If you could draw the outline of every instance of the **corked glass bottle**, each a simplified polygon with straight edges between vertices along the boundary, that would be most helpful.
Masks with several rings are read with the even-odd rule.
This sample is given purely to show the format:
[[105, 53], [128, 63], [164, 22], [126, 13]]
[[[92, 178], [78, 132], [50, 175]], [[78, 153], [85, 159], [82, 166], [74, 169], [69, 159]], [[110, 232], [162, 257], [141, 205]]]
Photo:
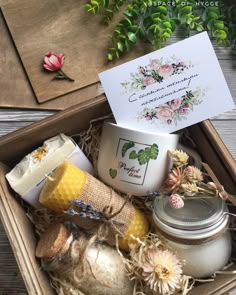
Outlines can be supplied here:
[[74, 232], [70, 230], [64, 224], [54, 224], [42, 235], [36, 249], [36, 256], [42, 259], [44, 268], [56, 275], [58, 279], [66, 279], [72, 287], [77, 289], [87, 295], [130, 295], [133, 291], [133, 282], [129, 280], [121, 257], [114, 248], [104, 244], [93, 244], [87, 245], [91, 242], [82, 233], [77, 230]]

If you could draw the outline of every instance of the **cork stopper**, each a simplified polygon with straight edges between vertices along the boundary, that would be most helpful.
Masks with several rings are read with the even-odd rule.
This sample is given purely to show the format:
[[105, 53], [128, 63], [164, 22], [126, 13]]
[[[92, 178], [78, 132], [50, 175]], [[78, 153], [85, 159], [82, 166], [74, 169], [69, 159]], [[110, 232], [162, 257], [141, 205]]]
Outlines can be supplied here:
[[59, 223], [60, 224], [55, 224], [51, 225], [48, 229], [41, 237], [36, 248], [36, 257], [43, 259], [51, 259], [57, 255], [60, 251], [60, 255], [64, 255], [67, 251], [69, 247], [66, 242], [68, 238], [69, 234], [67, 229], [64, 225]]

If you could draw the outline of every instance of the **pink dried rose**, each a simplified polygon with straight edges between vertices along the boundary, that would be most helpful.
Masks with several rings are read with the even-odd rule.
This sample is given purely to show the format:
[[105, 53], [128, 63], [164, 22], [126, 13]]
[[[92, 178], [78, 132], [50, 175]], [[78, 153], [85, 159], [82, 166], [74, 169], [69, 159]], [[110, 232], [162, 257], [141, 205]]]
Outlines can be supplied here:
[[177, 98], [173, 100], [171, 100], [169, 104], [172, 110], [176, 110], [179, 109], [180, 105], [181, 105], [182, 99], [181, 98]]
[[169, 77], [173, 74], [174, 70], [172, 66], [167, 64], [166, 64], [162, 66], [161, 66], [158, 71], [159, 75], [164, 78], [168, 78]]
[[175, 193], [183, 183], [186, 183], [186, 176], [182, 168], [180, 168], [176, 167], [178, 168], [173, 168], [171, 172], [169, 173], [165, 182], [165, 189], [166, 191], [171, 193]]
[[58, 55], [53, 52], [48, 52], [45, 54], [43, 67], [47, 70], [52, 72], [56, 72], [56, 75], [53, 77], [56, 79], [66, 79], [70, 81], [74, 81], [74, 80], [64, 73], [61, 68], [63, 67], [65, 57], [64, 54], [61, 53]]
[[168, 201], [171, 207], [175, 209], [179, 209], [184, 207], [184, 202], [182, 197], [178, 194], [171, 194], [173, 195], [169, 196]]
[[155, 79], [152, 77], [145, 77], [143, 80], [144, 85], [147, 86], [151, 85], [152, 84], [156, 83]]
[[161, 106], [157, 108], [156, 109], [156, 117], [161, 120], [167, 121], [172, 119], [173, 117], [173, 110], [168, 106]]
[[158, 70], [160, 67], [160, 61], [156, 59], [154, 59], [150, 61], [150, 67], [154, 70]]

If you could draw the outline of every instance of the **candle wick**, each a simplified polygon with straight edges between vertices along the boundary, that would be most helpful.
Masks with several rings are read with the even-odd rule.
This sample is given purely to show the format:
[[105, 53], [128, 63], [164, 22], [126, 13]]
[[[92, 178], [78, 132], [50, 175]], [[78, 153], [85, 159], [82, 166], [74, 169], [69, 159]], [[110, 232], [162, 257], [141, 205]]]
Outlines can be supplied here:
[[56, 179], [52, 177], [45, 174], [45, 176], [47, 179], [47, 180], [51, 181], [55, 181]]

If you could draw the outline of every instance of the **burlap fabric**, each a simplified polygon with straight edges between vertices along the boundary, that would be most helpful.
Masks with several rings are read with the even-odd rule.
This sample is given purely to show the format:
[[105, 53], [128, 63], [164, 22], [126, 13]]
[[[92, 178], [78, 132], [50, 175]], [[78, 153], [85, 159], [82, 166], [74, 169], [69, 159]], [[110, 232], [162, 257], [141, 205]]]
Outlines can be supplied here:
[[[92, 206], [94, 210], [104, 213], [106, 219], [101, 221], [97, 223], [98, 235], [99, 240], [106, 240], [109, 244], [114, 245], [116, 240], [115, 237], [117, 234], [122, 237], [125, 235], [133, 217], [134, 212], [134, 208], [132, 204], [128, 201], [127, 201], [115, 192], [113, 190], [91, 175], [86, 172], [87, 176], [86, 181], [82, 191], [79, 197], [79, 199]], [[80, 226], [83, 227], [84, 221], [82, 218], [74, 218], [73, 221]], [[86, 227], [94, 226], [95, 224], [93, 220], [86, 219]]]

